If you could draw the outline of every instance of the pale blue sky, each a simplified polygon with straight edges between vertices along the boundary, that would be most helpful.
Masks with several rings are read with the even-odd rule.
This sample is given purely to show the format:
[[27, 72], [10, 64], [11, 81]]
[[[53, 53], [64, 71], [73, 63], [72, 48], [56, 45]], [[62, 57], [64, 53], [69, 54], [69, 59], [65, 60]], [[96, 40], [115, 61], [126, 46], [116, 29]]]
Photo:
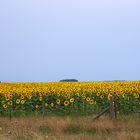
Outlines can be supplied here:
[[59, 81], [60, 79], [73, 78], [83, 81], [114, 80], [140, 80], [140, 4], [140, 0], [0, 0], [0, 81]]

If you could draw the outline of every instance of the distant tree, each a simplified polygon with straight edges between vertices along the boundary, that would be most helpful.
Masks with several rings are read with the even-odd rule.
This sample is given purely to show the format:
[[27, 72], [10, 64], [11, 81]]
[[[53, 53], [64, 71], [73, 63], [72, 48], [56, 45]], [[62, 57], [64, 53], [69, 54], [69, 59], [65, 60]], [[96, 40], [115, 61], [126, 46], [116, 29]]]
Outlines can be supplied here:
[[64, 80], [60, 80], [60, 82], [78, 82], [78, 80], [76, 79], [62, 79]]

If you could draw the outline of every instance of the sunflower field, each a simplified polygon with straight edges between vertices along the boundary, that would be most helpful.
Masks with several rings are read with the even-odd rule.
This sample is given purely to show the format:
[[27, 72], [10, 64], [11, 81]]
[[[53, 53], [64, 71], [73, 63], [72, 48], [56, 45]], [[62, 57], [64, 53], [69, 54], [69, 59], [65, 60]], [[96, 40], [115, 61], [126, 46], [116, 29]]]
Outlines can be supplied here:
[[103, 109], [109, 105], [110, 97], [114, 96], [117, 104], [117, 108], [121, 114], [127, 114], [137, 112], [140, 108], [140, 81], [129, 81], [119, 82], [115, 82], [28, 82], [22, 83], [24, 82], [15, 83], [17, 82], [9, 83], [0, 83], [0, 115], [6, 115], [10, 113], [14, 114], [18, 113], [23, 114], [33, 113], [34, 112], [47, 114], [51, 113], [58, 114], [70, 114], [74, 113], [83, 114], [95, 114]]

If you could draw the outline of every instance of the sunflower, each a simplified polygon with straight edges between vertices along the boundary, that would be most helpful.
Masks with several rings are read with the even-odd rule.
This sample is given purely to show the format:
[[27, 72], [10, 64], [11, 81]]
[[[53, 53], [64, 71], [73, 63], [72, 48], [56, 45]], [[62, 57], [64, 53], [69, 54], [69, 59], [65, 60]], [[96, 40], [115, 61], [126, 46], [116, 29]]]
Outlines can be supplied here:
[[66, 97], [64, 98], [69, 98], [70, 96], [69, 92], [68, 94], [67, 92], [64, 96]]
[[68, 106], [69, 105], [69, 101], [64, 101], [64, 106]]
[[139, 94], [138, 93], [134, 93], [134, 95], [132, 95], [136, 98], [139, 98]]
[[8, 95], [6, 98], [6, 101], [10, 100], [10, 97]]
[[16, 102], [16, 104], [19, 104], [20, 103], [20, 99], [17, 99]]
[[24, 104], [25, 102], [25, 100], [21, 100], [21, 104]]
[[12, 106], [13, 105], [13, 101], [9, 101], [8, 104]]
[[75, 99], [73, 98], [71, 98], [70, 101], [70, 103], [73, 103]]
[[88, 102], [92, 105], [95, 105], [96, 103], [96, 101], [94, 100], [90, 100], [90, 102]]
[[96, 96], [100, 96], [100, 92], [98, 92], [97, 91]]
[[101, 95], [100, 98], [102, 101], [104, 99], [104, 95]]
[[58, 105], [59, 105], [61, 101], [59, 100], [61, 99], [57, 99], [56, 102]]
[[87, 97], [86, 100], [88, 102], [91, 100], [90, 97]]
[[115, 94], [118, 96], [122, 95], [118, 92]]
[[6, 103], [5, 105], [4, 103], [3, 108], [6, 109], [7, 107]]
[[21, 97], [22, 101], [24, 98], [24, 96], [22, 94]]

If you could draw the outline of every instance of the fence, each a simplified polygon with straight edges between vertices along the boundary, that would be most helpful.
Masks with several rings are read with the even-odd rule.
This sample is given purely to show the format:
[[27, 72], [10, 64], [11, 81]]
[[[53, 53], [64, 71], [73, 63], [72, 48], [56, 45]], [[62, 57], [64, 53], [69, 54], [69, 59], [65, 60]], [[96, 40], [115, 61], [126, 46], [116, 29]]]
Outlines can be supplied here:
[[104, 114], [109, 111], [110, 111], [110, 114], [113, 119], [117, 119], [118, 116], [117, 111], [118, 113], [117, 108], [116, 101], [114, 96], [113, 95], [110, 99], [109, 104], [109, 106], [107, 107], [94, 118], [95, 119], [97, 119]]

